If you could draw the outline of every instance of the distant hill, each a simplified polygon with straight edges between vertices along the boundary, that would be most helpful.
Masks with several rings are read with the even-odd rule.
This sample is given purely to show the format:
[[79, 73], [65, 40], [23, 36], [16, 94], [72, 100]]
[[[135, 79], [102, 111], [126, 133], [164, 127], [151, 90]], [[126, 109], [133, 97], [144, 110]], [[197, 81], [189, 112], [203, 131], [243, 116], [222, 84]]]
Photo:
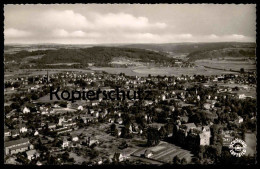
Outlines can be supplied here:
[[255, 57], [255, 51], [256, 45], [255, 43], [233, 42], [220, 42], [216, 43], [184, 43], [162, 44], [142, 44], [124, 45], [124, 47], [137, 48], [146, 49], [163, 52], [170, 52], [174, 54], [179, 54], [184, 53], [188, 54], [189, 61], [194, 61], [200, 59], [212, 58], [221, 57]]
[[135, 48], [146, 49], [154, 50], [164, 52], [183, 53], [191, 53], [197, 51], [206, 50], [210, 50], [226, 48], [242, 47], [251, 48], [255, 48], [256, 46], [256, 44], [255, 43], [235, 42], [214, 42], [212, 43], [176, 43], [156, 44], [137, 44], [123, 45], [123, 47]]
[[169, 62], [175, 61], [174, 59], [167, 57], [165, 53], [161, 52], [155, 52], [142, 49], [137, 49], [118, 47], [91, 47], [89, 48], [65, 49], [65, 48], [54, 50], [40, 50], [31, 52], [25, 51], [21, 51], [17, 53], [13, 54], [5, 54], [5, 61], [12, 61], [10, 60], [20, 61], [25, 58], [31, 56], [40, 55], [44, 55], [40, 59], [34, 60], [33, 59], [33, 63], [40, 65], [46, 64], [61, 63], [80, 63], [86, 67], [89, 63], [95, 63], [96, 66], [107, 66], [109, 62], [111, 62], [113, 58], [118, 57], [122, 57], [134, 59], [138, 60], [142, 62], [149, 62], [152, 60], [158, 63]]
[[[84, 66], [88, 66], [88, 63], [93, 63], [97, 66], [108, 66], [108, 63], [112, 61], [116, 57], [122, 57], [134, 59], [138, 60], [142, 62], [149, 62], [152, 60], [158, 63], [170, 62], [168, 63], [174, 62], [174, 58], [167, 57], [167, 53], [176, 54], [181, 54], [185, 53], [189, 59], [189, 61], [194, 61], [200, 59], [223, 57], [255, 57], [255, 49], [256, 45], [255, 43], [225, 42], [220, 42], [218, 43], [179, 43], [157, 44], [132, 44], [112, 46], [95, 46], [91, 47], [91, 45], [61, 45], [57, 44], [49, 45], [20, 45], [20, 49], [22, 49], [15, 53], [4, 53], [5, 61], [11, 61], [22, 62], [24, 58], [31, 56], [44, 55], [39, 59], [35, 59], [30, 62], [40, 66], [44, 64], [63, 63], [79, 63]], [[5, 45], [5, 50], [10, 49], [15, 46], [19, 46], [19, 45]], [[36, 48], [35, 51], [26, 50], [25, 47], [29, 49]]]
[[256, 57], [255, 50], [254, 48], [225, 48], [221, 49], [207, 50], [197, 51], [193, 52], [188, 55], [187, 56], [189, 61], [192, 61], [204, 59], [218, 58], [231, 57], [250, 57], [248, 58]]

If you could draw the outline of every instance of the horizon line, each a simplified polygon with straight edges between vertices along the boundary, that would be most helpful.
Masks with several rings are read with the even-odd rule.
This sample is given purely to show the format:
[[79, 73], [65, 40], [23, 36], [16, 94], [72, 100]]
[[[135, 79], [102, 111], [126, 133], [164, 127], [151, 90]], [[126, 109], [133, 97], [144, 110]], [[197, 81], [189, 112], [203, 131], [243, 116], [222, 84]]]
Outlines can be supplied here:
[[221, 42], [223, 41], [209, 42], [205, 42], [201, 41], [203, 42], [173, 42], [157, 43], [129, 43], [131, 42], [127, 43], [77, 43], [79, 44], [75, 43], [54, 43], [56, 42], [52, 43], [4, 43], [4, 45], [126, 45], [143, 44], [150, 44], [154, 45], [159, 44], [181, 44], [188, 43], [186, 44], [191, 43], [255, 43], [257, 42], [249, 41], [242, 42], [240, 41], [225, 41]]

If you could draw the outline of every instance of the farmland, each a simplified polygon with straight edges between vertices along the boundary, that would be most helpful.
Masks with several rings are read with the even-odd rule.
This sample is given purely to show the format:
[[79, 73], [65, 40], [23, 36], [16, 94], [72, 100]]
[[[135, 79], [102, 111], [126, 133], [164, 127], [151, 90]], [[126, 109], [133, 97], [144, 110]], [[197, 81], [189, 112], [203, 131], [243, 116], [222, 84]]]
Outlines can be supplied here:
[[193, 68], [170, 67], [153, 67], [142, 66], [138, 67], [119, 68], [103, 67], [98, 67], [100, 68], [95, 67], [91, 68], [91, 70], [96, 71], [104, 71], [111, 74], [115, 74], [124, 73], [129, 76], [147, 76], [150, 74], [155, 76], [159, 75], [163, 76], [165, 75], [169, 76], [174, 75], [172, 76], [191, 75], [215, 75], [228, 74], [233, 73], [233, 72], [221, 70], [217, 70], [206, 68], [202, 66], [197, 66]]
[[246, 70], [254, 70], [256, 69], [256, 65], [255, 60], [237, 60], [221, 59], [223, 60], [215, 59], [205, 59], [203, 60], [199, 60], [195, 61], [196, 65], [201, 66], [205, 66], [218, 69], [232, 70], [236, 71], [240, 71], [241, 68], [244, 68]]

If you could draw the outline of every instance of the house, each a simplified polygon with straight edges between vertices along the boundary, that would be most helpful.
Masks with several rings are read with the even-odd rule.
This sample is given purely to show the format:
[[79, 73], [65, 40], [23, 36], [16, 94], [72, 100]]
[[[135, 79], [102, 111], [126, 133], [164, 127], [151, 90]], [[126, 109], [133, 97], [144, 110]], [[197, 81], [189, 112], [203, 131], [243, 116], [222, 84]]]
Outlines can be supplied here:
[[97, 164], [100, 165], [103, 163], [102, 159], [100, 158], [97, 159]]
[[238, 97], [240, 99], [245, 99], [246, 97], [246, 95], [244, 94], [239, 94]]
[[67, 139], [66, 138], [65, 136], [63, 139], [62, 145], [61, 145], [63, 149], [69, 146], [69, 143]]
[[143, 132], [143, 130], [141, 129], [139, 129], [139, 134], [142, 134]]
[[93, 114], [94, 117], [98, 118], [99, 116], [99, 112], [95, 111]]
[[204, 109], [209, 110], [211, 108], [211, 104], [208, 103], [204, 103], [203, 106]]
[[163, 101], [166, 100], [166, 95], [161, 95], [161, 98]]
[[63, 127], [69, 127], [76, 126], [76, 122], [69, 121], [65, 121], [62, 123]]
[[241, 116], [237, 116], [239, 117], [235, 120], [237, 124], [238, 123], [239, 124], [243, 122], [243, 118]]
[[64, 124], [62, 124], [65, 120], [64, 116], [63, 118], [62, 116], [61, 118], [59, 118], [58, 126], [62, 126]]
[[23, 112], [25, 114], [30, 113], [30, 109], [26, 107], [24, 107]]
[[187, 123], [189, 119], [189, 117], [187, 116], [181, 116], [180, 118], [179, 116], [180, 122], [185, 123]]
[[206, 145], [210, 145], [210, 140], [211, 134], [209, 126], [206, 126], [198, 127], [193, 123], [186, 123], [188, 124], [177, 125], [177, 136], [176, 138], [179, 143], [185, 145], [189, 145], [187, 146], [191, 148], [194, 147], [201, 145], [205, 146]]
[[92, 114], [95, 112], [93, 109], [89, 109], [89, 113]]
[[137, 123], [133, 123], [132, 126], [132, 131], [134, 132], [138, 132], [139, 130], [138, 124]]
[[118, 118], [117, 121], [118, 124], [122, 124], [123, 122], [122, 118]]
[[43, 164], [39, 161], [37, 161], [36, 165], [39, 166], [41, 166]]
[[151, 123], [153, 124], [149, 124], [149, 128], [150, 127], [157, 129], [159, 131], [161, 128], [162, 127], [165, 125], [162, 123]]
[[98, 99], [97, 101], [92, 101], [91, 104], [93, 106], [97, 106], [99, 103]]
[[5, 150], [5, 154], [8, 155], [16, 154], [20, 152], [24, 152], [28, 150], [33, 149], [33, 145], [30, 143], [28, 138], [23, 138], [21, 139], [7, 142], [4, 144]]
[[54, 104], [53, 108], [54, 107], [55, 108], [59, 108], [60, 106], [58, 104]]
[[175, 107], [173, 106], [169, 106], [170, 111], [174, 112], [175, 111]]
[[122, 153], [117, 152], [114, 154], [113, 161], [118, 162], [122, 162], [124, 159], [123, 155], [122, 154]]
[[72, 135], [71, 137], [72, 141], [77, 142], [79, 139], [77, 135]]
[[56, 128], [56, 124], [54, 123], [50, 123], [49, 122], [48, 127], [50, 130], [54, 130]]
[[16, 114], [16, 110], [13, 110], [4, 116], [6, 116], [6, 118], [9, 118], [15, 115]]
[[43, 107], [45, 108], [41, 107], [40, 110], [41, 108], [41, 114], [44, 115], [53, 114], [54, 112], [55, 111], [51, 108], [47, 108]]
[[87, 144], [88, 146], [92, 146], [94, 144], [99, 144], [99, 141], [95, 139], [91, 139], [89, 136], [87, 139]]
[[11, 131], [11, 135], [13, 138], [19, 136], [20, 134], [19, 130], [17, 129], [15, 129]]
[[20, 133], [23, 133], [27, 132], [27, 128], [25, 124], [21, 124], [20, 129]]
[[108, 121], [110, 123], [114, 123], [114, 118], [109, 118]]
[[71, 128], [63, 127], [55, 130], [59, 136], [59, 134], [61, 134], [66, 133], [72, 131], [72, 129]]
[[200, 141], [200, 145], [206, 146], [204, 145], [210, 145], [210, 136], [211, 138], [210, 128], [208, 126], [204, 126], [203, 128], [202, 126], [202, 131], [199, 135]]
[[154, 104], [153, 103], [153, 101], [149, 100], [145, 100], [144, 105], [147, 106]]
[[80, 117], [84, 124], [87, 124], [88, 122], [87, 117], [83, 116]]
[[145, 158], [150, 158], [153, 154], [151, 150], [147, 149], [146, 149], [143, 155]]
[[8, 137], [11, 136], [11, 131], [8, 129], [4, 129], [4, 137]]
[[40, 154], [34, 149], [28, 151], [27, 150], [26, 155], [29, 161], [30, 160], [31, 161], [33, 159], [38, 158]]
[[129, 133], [132, 133], [133, 131], [132, 125], [131, 124], [127, 125], [129, 124], [125, 125], [125, 129], [126, 127], [129, 131]]
[[77, 109], [81, 111], [83, 110], [83, 106], [80, 105], [80, 107], [79, 105]]
[[37, 130], [34, 132], [34, 136], [40, 135], [39, 134], [39, 132]]

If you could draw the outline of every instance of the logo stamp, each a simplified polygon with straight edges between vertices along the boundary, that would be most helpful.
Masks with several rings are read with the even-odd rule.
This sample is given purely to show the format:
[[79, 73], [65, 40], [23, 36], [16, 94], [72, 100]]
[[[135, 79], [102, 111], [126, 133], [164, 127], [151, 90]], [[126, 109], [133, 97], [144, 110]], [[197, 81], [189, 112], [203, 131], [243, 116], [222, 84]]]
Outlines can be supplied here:
[[247, 145], [246, 145], [245, 141], [244, 141], [240, 139], [237, 138], [231, 142], [229, 146], [230, 152], [233, 156], [240, 157], [244, 155], [245, 155], [246, 151], [246, 149]]

